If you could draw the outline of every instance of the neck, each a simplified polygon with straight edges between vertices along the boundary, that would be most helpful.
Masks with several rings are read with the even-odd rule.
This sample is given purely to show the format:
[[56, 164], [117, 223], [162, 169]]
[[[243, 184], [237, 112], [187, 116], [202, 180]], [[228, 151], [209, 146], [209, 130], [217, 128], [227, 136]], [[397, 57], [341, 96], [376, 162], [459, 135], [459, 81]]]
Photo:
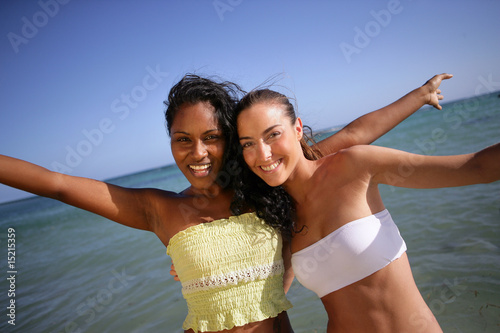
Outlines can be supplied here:
[[299, 205], [305, 201], [309, 192], [309, 187], [308, 184], [312, 183], [309, 181], [313, 176], [317, 168], [317, 161], [312, 161], [302, 157], [299, 161], [294, 171], [283, 185], [284, 189], [291, 195], [295, 203]]
[[214, 183], [214, 184], [207, 188], [197, 188], [193, 186], [191, 186], [183, 191], [181, 193], [185, 195], [196, 197], [201, 197], [214, 198], [223, 195], [229, 194], [232, 191], [225, 189], [221, 188], [219, 185]]

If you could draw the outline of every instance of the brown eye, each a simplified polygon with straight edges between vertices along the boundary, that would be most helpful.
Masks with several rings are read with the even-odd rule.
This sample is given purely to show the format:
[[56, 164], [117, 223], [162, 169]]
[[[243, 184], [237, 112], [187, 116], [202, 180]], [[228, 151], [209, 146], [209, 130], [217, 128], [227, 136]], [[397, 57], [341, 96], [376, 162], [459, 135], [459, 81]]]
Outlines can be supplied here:
[[243, 149], [245, 149], [250, 148], [253, 144], [250, 142], [246, 142], [242, 144], [241, 145]]
[[281, 132], [275, 131], [277, 132], [273, 132], [269, 135], [268, 139], [272, 139], [281, 135]]

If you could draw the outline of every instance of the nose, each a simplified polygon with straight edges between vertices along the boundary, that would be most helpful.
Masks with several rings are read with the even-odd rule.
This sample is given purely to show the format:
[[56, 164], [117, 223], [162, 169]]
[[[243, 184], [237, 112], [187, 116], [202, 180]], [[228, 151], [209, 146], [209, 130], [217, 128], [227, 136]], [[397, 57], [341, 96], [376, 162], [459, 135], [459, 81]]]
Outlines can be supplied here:
[[258, 156], [261, 161], [266, 161], [270, 159], [272, 155], [271, 146], [265, 143], [260, 143], [258, 146]]
[[194, 142], [192, 148], [191, 153], [194, 159], [198, 161], [203, 159], [204, 157], [208, 156], [208, 153], [206, 145], [202, 142], [202, 141], [198, 140]]

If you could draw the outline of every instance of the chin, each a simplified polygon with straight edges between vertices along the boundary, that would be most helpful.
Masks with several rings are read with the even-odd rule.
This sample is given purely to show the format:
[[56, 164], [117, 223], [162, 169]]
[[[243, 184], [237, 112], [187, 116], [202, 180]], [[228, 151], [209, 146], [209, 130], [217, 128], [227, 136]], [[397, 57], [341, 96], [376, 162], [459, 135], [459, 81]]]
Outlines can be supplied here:
[[277, 180], [275, 180], [267, 179], [263, 178], [264, 182], [268, 185], [272, 187], [277, 187], [283, 184], [284, 183]]

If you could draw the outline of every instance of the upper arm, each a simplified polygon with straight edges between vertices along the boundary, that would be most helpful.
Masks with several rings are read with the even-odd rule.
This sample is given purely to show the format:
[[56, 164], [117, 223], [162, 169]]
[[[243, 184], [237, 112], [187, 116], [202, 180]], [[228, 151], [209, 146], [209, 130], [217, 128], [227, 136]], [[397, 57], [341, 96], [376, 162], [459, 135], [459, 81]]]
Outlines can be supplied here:
[[329, 155], [358, 144], [364, 144], [360, 138], [356, 137], [356, 133], [353, 133], [350, 128], [343, 128], [343, 129], [330, 136], [315, 144], [315, 148], [319, 149], [320, 152], [324, 155]]
[[56, 199], [79, 208], [95, 213], [122, 224], [139, 229], [151, 230], [151, 218], [159, 209], [158, 202], [166, 202], [159, 199], [167, 197], [167, 192], [156, 190], [129, 189], [91, 179], [67, 175], [51, 171], [35, 164], [11, 157], [0, 155], [0, 182], [6, 185], [38, 195]]
[[403, 119], [393, 119], [387, 116], [383, 116], [382, 111], [375, 111], [358, 118], [353, 121], [340, 130], [329, 137], [315, 144], [315, 148], [319, 149], [323, 155], [329, 155], [337, 152], [343, 149], [347, 149], [356, 145], [368, 145], [372, 143], [398, 124]]
[[[425, 104], [425, 89], [421, 88], [417, 88], [396, 101], [382, 108], [363, 115], [351, 122], [338, 132], [330, 137], [318, 143], [317, 148], [325, 155], [331, 154], [343, 149], [356, 145], [365, 145], [370, 144], [385, 134], [408, 117]], [[439, 79], [437, 86], [443, 78], [450, 78], [446, 76], [440, 76], [435, 80]]]
[[131, 227], [144, 230], [153, 231], [152, 221], [154, 221], [155, 207], [154, 203], [156, 198], [160, 196], [159, 190], [149, 189], [138, 189], [126, 188], [96, 180], [60, 174], [55, 174], [54, 179], [54, 192], [49, 196], [68, 204], [95, 213], [118, 223]]
[[492, 160], [489, 156], [485, 161], [481, 161], [478, 154], [470, 154], [443, 156], [430, 156], [414, 154], [388, 148], [368, 146], [361, 154], [361, 163], [371, 170], [372, 178], [372, 182], [401, 187], [414, 188], [436, 188], [462, 186], [492, 181], [499, 178], [498, 172], [491, 164]]

